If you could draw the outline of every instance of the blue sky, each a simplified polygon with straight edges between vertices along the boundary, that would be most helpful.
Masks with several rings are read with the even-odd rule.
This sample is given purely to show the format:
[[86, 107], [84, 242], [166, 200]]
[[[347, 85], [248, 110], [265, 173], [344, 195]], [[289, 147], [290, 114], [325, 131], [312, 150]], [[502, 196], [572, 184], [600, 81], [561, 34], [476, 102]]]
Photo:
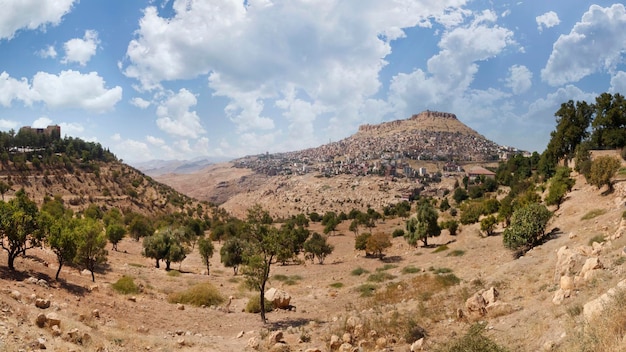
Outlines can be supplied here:
[[426, 109], [455, 113], [461, 121], [499, 144], [542, 152], [555, 125], [554, 114], [562, 103], [571, 99], [592, 102], [601, 92], [626, 92], [626, 9], [622, 3], [577, 1], [357, 0], [156, 0], [152, 1], [4, 0], [0, 20], [0, 130], [60, 124], [63, 134], [99, 142], [129, 164], [155, 159], [192, 159], [200, 157], [235, 157], [251, 154], [296, 150], [342, 139], [356, 132], [359, 125], [407, 118]]

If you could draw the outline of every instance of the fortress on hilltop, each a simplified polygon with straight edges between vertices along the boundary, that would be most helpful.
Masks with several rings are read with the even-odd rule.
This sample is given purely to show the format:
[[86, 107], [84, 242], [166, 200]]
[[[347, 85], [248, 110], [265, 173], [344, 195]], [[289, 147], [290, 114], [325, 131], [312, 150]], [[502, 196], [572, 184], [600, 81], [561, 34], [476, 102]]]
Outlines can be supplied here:
[[429, 121], [429, 125], [437, 121], [444, 123], [448, 120], [458, 121], [456, 115], [452, 113], [426, 110], [418, 114], [413, 115], [407, 119], [391, 121], [373, 125], [367, 124], [359, 126], [358, 132], [381, 132], [395, 129], [403, 125], [412, 124], [416, 122], [418, 124]]

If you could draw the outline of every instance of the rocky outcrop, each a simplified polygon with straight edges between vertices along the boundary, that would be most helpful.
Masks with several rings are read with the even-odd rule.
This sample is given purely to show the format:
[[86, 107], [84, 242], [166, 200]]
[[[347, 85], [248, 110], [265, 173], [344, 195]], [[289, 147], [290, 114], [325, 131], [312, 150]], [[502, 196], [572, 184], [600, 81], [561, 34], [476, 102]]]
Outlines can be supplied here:
[[570, 297], [575, 289], [582, 287], [584, 283], [590, 281], [599, 274], [604, 267], [598, 255], [600, 254], [605, 246], [610, 246], [610, 243], [602, 244], [595, 242], [590, 246], [580, 246], [575, 249], [570, 248], [567, 246], [563, 246], [557, 250], [557, 260], [555, 272], [555, 279], [559, 284], [559, 288], [554, 294], [552, 302], [559, 306], [565, 299]]
[[586, 303], [583, 308], [583, 314], [586, 320], [590, 322], [599, 316], [608, 305], [610, 305], [612, 300], [619, 291], [626, 290], [626, 280], [622, 280], [615, 287], [610, 289], [605, 293], [599, 297], [593, 300]]
[[291, 300], [291, 296], [286, 292], [282, 290], [274, 288], [270, 288], [265, 294], [265, 298], [272, 302], [274, 308], [279, 309], [289, 309], [293, 306], [290, 305]]

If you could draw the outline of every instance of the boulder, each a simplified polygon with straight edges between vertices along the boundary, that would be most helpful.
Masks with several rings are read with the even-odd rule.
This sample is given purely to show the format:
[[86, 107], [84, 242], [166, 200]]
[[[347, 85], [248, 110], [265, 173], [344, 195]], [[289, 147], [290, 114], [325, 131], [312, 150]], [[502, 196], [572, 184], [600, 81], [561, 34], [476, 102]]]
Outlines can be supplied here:
[[305, 352], [322, 352], [322, 350], [318, 348], [309, 348], [304, 351]]
[[346, 333], [343, 334], [342, 338], [342, 342], [347, 343], [352, 343], [352, 336], [351, 334], [346, 332]]
[[48, 326], [52, 326], [56, 325], [60, 327], [61, 321], [57, 314], [55, 313], [50, 313], [46, 315], [46, 319], [47, 323]]
[[10, 292], [10, 297], [17, 301], [21, 301], [22, 295], [20, 291], [14, 290]]
[[275, 344], [283, 341], [284, 335], [282, 331], [278, 330], [279, 331], [274, 331], [271, 333], [270, 334], [268, 338], [268, 343], [269, 345], [273, 345]]
[[340, 346], [342, 342], [341, 341], [338, 335], [332, 335], [330, 339], [330, 344], [329, 342], [330, 350], [332, 351], [337, 350]]
[[248, 341], [246, 347], [254, 350], [258, 350], [260, 347], [260, 341], [255, 337], [251, 337]]
[[511, 314], [514, 310], [513, 306], [509, 303], [501, 302], [494, 302], [494, 303], [487, 305], [486, 309], [488, 317], [497, 317], [506, 315]]
[[499, 294], [495, 287], [491, 287], [491, 288], [487, 290], [481, 294], [484, 299], [484, 300], [487, 305], [495, 303], [497, 301]]
[[270, 288], [265, 294], [266, 299], [272, 302], [274, 308], [281, 309], [289, 309], [290, 305], [291, 296], [286, 292], [282, 290], [274, 288]]
[[424, 342], [424, 338], [420, 338], [411, 344], [410, 349], [411, 352], [419, 351], [423, 349]]
[[340, 345], [338, 349], [338, 352], [352, 352], [354, 347], [349, 343], [344, 343]]
[[36, 298], [35, 305], [36, 307], [42, 309], [46, 309], [50, 307], [50, 300], [46, 299], [38, 298], [37, 300]]
[[568, 248], [567, 246], [563, 246], [557, 250], [557, 261], [555, 271], [555, 280], [559, 280], [562, 276], [566, 275], [571, 276], [576, 273], [576, 269], [582, 261], [582, 257], [579, 252]]
[[471, 297], [466, 300], [465, 305], [466, 309], [472, 314], [473, 313], [482, 316], [486, 315], [486, 303], [484, 297], [478, 292]]
[[45, 325], [47, 321], [46, 315], [42, 313], [40, 313], [37, 317], [35, 321], [36, 325], [41, 328], [43, 328]]
[[582, 277], [586, 282], [590, 279], [592, 274], [588, 274], [591, 272], [595, 270], [602, 269], [603, 267], [602, 263], [600, 262], [599, 258], [595, 257], [592, 257], [587, 259], [584, 264], [578, 277]]
[[269, 352], [290, 352], [291, 350], [288, 344], [287, 344], [283, 342], [279, 342], [275, 344], [269, 349]]
[[574, 281], [572, 277], [567, 275], [565, 275], [561, 277], [560, 282], [560, 289], [563, 290], [573, 290], [574, 288]]
[[563, 301], [565, 298], [569, 298], [571, 294], [571, 291], [569, 290], [558, 289], [555, 293], [552, 302], [556, 305], [560, 305]]

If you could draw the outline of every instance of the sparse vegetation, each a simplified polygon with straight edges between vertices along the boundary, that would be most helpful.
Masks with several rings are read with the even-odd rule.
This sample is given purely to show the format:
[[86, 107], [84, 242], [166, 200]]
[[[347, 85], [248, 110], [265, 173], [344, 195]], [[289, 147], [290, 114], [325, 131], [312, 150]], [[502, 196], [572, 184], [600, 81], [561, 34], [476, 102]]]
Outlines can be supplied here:
[[[257, 314], [261, 312], [261, 306], [259, 298], [259, 296], [253, 296], [255, 297], [249, 299], [247, 305], [246, 303], [245, 311], [248, 313], [252, 313]], [[265, 303], [264, 306], [265, 312], [270, 312], [273, 310], [273, 306], [272, 302], [266, 299], [264, 303]]]
[[370, 275], [367, 279], [367, 281], [373, 282], [377, 282], [377, 283], [386, 281], [391, 280], [395, 278], [395, 276], [386, 272], [382, 271], [381, 272], [377, 272]]
[[378, 287], [376, 285], [368, 283], [366, 283], [357, 287], [356, 290], [360, 295], [362, 297], [371, 297], [375, 294], [374, 293]]
[[412, 265], [407, 265], [409, 266], [403, 267], [401, 272], [404, 274], [412, 274], [421, 272], [421, 269]]
[[330, 287], [338, 289], [344, 287], [344, 284], [341, 282], [334, 282], [329, 285]]
[[445, 245], [441, 245], [436, 248], [432, 253], [438, 253], [448, 250], [449, 248], [448, 246], [444, 244]]
[[351, 271], [351, 275], [356, 276], [358, 276], [369, 273], [369, 271], [361, 267], [357, 267], [357, 268]]
[[139, 288], [134, 282], [133, 278], [127, 275], [123, 276], [110, 286], [117, 292], [123, 294], [133, 294], [139, 292]]
[[606, 213], [606, 210], [604, 209], [595, 209], [588, 212], [584, 215], [582, 216], [581, 220], [585, 221], [586, 220], [590, 220], [597, 217], [602, 215]]
[[462, 256], [466, 253], [465, 252], [464, 250], [456, 249], [458, 250], [454, 250], [448, 253], [447, 256], [452, 257], [457, 257]]
[[450, 342], [436, 349], [437, 352], [504, 352], [508, 351], [484, 335], [485, 324], [474, 324], [469, 329], [467, 333], [461, 337]]
[[166, 300], [170, 303], [190, 304], [196, 306], [215, 306], [224, 302], [224, 297], [220, 294], [219, 290], [206, 281], [205, 283], [200, 283], [193, 286], [186, 290], [169, 294]]

